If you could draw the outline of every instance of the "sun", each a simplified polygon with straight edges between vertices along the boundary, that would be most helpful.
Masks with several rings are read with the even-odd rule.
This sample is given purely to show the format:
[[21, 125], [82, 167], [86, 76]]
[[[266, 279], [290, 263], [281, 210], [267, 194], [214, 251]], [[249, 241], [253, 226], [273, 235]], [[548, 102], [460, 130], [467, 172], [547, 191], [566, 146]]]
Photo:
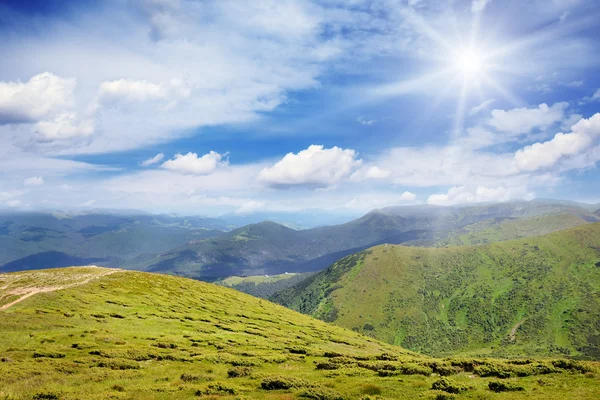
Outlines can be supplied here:
[[481, 51], [469, 48], [467, 49], [461, 49], [454, 54], [452, 62], [454, 70], [465, 79], [475, 79], [479, 78], [484, 74], [486, 69], [485, 58]]

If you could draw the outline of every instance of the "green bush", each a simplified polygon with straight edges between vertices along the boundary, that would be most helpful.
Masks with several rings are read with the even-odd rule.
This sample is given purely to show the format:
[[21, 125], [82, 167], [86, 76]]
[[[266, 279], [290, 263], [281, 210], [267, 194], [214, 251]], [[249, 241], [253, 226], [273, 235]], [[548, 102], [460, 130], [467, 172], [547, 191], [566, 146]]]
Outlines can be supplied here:
[[41, 393], [38, 393], [33, 396], [33, 400], [59, 400], [60, 397], [56, 394], [51, 392], [45, 392]]
[[60, 358], [64, 358], [67, 356], [63, 353], [53, 352], [34, 352], [33, 354], [33, 358], [53, 358], [55, 359]]
[[497, 381], [492, 381], [488, 383], [488, 388], [493, 391], [497, 393], [501, 392], [514, 391], [523, 391], [526, 389], [525, 388], [521, 386], [513, 385], [509, 383]]
[[236, 367], [229, 369], [227, 372], [229, 378], [244, 377], [250, 376], [251, 372], [250, 368], [244, 367]]
[[311, 387], [312, 385], [308, 382], [302, 379], [292, 377], [284, 376], [276, 376], [264, 378], [261, 384], [262, 389], [267, 390], [276, 390], [296, 388]]
[[138, 369], [141, 367], [135, 362], [127, 360], [118, 360], [110, 359], [101, 361], [96, 364], [97, 367], [105, 368], [109, 368], [113, 370], [119, 370]]
[[465, 386], [455, 383], [446, 378], [441, 378], [432, 384], [431, 390], [437, 390], [447, 392], [447, 393], [458, 394], [468, 390]]
[[299, 397], [317, 400], [344, 400], [345, 398], [340, 394], [334, 391], [328, 389], [322, 388], [312, 388], [305, 390], [301, 393], [300, 393]]

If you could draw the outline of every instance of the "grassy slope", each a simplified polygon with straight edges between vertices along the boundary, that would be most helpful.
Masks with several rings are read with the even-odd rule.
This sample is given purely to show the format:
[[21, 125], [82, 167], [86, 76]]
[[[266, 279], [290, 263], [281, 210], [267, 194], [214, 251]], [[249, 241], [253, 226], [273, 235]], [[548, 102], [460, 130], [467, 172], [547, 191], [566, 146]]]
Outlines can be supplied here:
[[[101, 277], [112, 270], [90, 267], [28, 272], [0, 275], [0, 297], [12, 292], [69, 285], [63, 290], [37, 294], [0, 312], [0, 399], [190, 399], [198, 397], [232, 399], [293, 399], [303, 395], [315, 399], [358, 399], [364, 393], [379, 393], [385, 398], [432, 398], [441, 393], [428, 389], [440, 378], [432, 375], [433, 370], [450, 375], [452, 383], [471, 387], [460, 398], [492, 398], [487, 385], [499, 378], [482, 376], [493, 374], [513, 375], [503, 382], [523, 386], [526, 391], [497, 394], [493, 398], [518, 399], [524, 398], [561, 399], [567, 394], [577, 399], [594, 399], [600, 388], [598, 364], [529, 360], [520, 365], [490, 360], [436, 360], [404, 351], [283, 308], [277, 305], [229, 289], [187, 279], [136, 272], [119, 271]], [[293, 383], [290, 389], [266, 390], [270, 383]]]
[[[543, 236], [486, 245], [430, 249], [383, 245], [344, 259], [293, 288], [276, 294], [273, 299], [292, 308], [404, 347], [432, 354], [467, 353], [500, 356], [566, 354], [600, 358], [600, 222]], [[514, 340], [510, 333], [515, 330]]]

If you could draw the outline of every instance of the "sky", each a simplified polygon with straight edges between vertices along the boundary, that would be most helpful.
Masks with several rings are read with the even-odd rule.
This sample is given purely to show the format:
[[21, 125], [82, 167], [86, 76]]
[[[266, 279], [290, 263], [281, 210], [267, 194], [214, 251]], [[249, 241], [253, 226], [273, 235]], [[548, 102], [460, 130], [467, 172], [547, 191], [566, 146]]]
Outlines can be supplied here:
[[242, 1], [174, 0], [130, 0], [81, 1], [1, 0], [0, 13], [0, 208], [17, 210], [125, 208], [157, 212], [216, 216], [227, 213], [301, 212], [308, 209], [333, 214], [358, 214], [386, 206], [421, 204], [446, 205], [539, 198], [557, 198], [596, 203], [600, 201], [600, 2], [580, 0], [267, 0]]

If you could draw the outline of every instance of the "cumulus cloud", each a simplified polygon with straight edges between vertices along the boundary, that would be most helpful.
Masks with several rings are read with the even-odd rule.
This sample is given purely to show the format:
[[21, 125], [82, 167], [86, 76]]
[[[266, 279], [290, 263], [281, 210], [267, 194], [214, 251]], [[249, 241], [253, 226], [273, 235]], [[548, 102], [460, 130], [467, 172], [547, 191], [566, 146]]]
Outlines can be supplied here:
[[351, 176], [349, 180], [356, 181], [362, 181], [370, 179], [384, 179], [390, 177], [392, 173], [392, 171], [388, 169], [377, 167], [379, 166], [370, 165], [372, 166], [364, 166], [355, 171]]
[[480, 186], [474, 187], [460, 186], [456, 186], [449, 189], [447, 193], [443, 194], [434, 194], [428, 197], [427, 203], [434, 205], [454, 205], [467, 203], [486, 202], [491, 202], [506, 201], [516, 197], [528, 197], [523, 188], [508, 188], [503, 186], [493, 187]]
[[518, 108], [506, 111], [497, 109], [491, 112], [492, 116], [488, 124], [500, 132], [513, 136], [530, 133], [535, 129], [544, 129], [562, 120], [565, 116], [565, 111], [568, 106], [567, 102], [562, 102], [554, 104], [550, 107], [544, 103], [535, 108]]
[[174, 158], [163, 163], [161, 166], [166, 169], [183, 174], [204, 175], [208, 175], [215, 171], [219, 167], [228, 165], [227, 154], [220, 154], [211, 150], [210, 152], [200, 157], [195, 153], [189, 152], [184, 155], [180, 154], [176, 154]]
[[408, 191], [406, 191], [400, 195], [399, 200], [402, 201], [412, 201], [416, 200], [416, 194], [413, 193]]
[[164, 154], [163, 153], [159, 153], [153, 157], [143, 161], [139, 164], [142, 166], [149, 166], [155, 164], [159, 162], [164, 158]]
[[28, 186], [39, 186], [44, 184], [44, 180], [43, 177], [39, 176], [33, 176], [35, 177], [30, 177], [25, 179], [23, 183]]
[[262, 169], [259, 175], [259, 180], [271, 186], [280, 187], [303, 185], [321, 187], [331, 186], [350, 176], [354, 170], [362, 164], [362, 160], [357, 159], [357, 154], [355, 150], [335, 147], [328, 149], [321, 145], [312, 145], [296, 154], [289, 153], [273, 166]]
[[0, 81], [0, 124], [5, 123], [15, 123], [36, 122], [72, 105], [73, 103], [73, 94], [76, 84], [76, 79], [72, 78], [64, 78], [53, 74], [49, 72], [45, 72], [34, 76], [25, 83], [19, 81], [13, 82]]
[[600, 112], [588, 119], [582, 119], [572, 127], [572, 133], [557, 133], [554, 138], [548, 141], [535, 143], [517, 151], [514, 156], [514, 164], [521, 170], [528, 171], [532, 171], [553, 166], [560, 160], [565, 157], [576, 156], [587, 150], [592, 150], [591, 146], [600, 136]]

